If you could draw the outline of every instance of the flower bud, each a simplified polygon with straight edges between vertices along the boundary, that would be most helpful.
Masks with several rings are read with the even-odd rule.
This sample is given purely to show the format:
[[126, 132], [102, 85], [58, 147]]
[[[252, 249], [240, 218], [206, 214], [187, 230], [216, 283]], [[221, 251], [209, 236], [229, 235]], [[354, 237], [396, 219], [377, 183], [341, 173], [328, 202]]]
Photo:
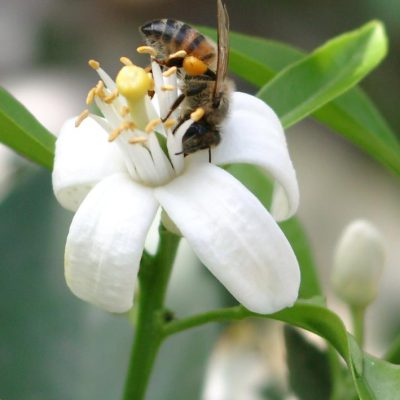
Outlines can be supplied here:
[[356, 220], [346, 227], [340, 238], [335, 252], [332, 276], [332, 281], [333, 289], [340, 298], [351, 306], [360, 307], [365, 307], [375, 299], [377, 295], [379, 280], [382, 273], [385, 257], [383, 239], [381, 235], [373, 225], [366, 221], [362, 220]]

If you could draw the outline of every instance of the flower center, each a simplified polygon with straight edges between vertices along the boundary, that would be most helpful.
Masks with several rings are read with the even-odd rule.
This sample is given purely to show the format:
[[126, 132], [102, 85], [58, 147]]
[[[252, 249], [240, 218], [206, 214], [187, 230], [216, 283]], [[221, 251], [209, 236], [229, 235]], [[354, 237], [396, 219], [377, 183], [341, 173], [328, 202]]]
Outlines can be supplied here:
[[[148, 186], [157, 186], [165, 184], [176, 176], [182, 173], [184, 166], [184, 157], [182, 153], [182, 137], [194, 120], [189, 119], [179, 126], [175, 133], [173, 130], [179, 117], [179, 109], [170, 112], [172, 106], [178, 95], [178, 82], [175, 67], [162, 73], [160, 67], [156, 62], [152, 62], [151, 73], [135, 65], [127, 57], [122, 57], [121, 61], [124, 65], [117, 75], [115, 83], [96, 61], [90, 59], [89, 64], [99, 75], [101, 79], [96, 86], [89, 91], [86, 102], [89, 106], [94, 101], [104, 117], [89, 113], [86, 109], [78, 118], [76, 122], [77, 127], [82, 120], [88, 116], [94, 119], [109, 133], [108, 140], [119, 147], [129, 173], [135, 181]], [[168, 119], [162, 118], [170, 114]]]

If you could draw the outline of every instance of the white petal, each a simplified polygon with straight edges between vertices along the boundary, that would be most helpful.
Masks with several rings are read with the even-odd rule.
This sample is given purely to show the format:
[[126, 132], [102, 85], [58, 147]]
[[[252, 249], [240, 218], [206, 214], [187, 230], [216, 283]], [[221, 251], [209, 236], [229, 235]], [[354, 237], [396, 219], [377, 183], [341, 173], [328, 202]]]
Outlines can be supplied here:
[[75, 126], [75, 120], [71, 119], [66, 121], [62, 128], [56, 143], [55, 157], [52, 177], [53, 183], [53, 189], [56, 197], [62, 206], [75, 212], [83, 200], [92, 187], [103, 178], [112, 174], [125, 170], [122, 157], [114, 143], [109, 143], [107, 139], [108, 135], [100, 125], [91, 118], [86, 118], [77, 129]]
[[257, 313], [271, 313], [293, 304], [297, 297], [300, 279], [298, 263], [288, 241], [272, 217], [255, 196], [227, 172], [211, 164], [195, 165], [184, 174], [163, 187], [155, 189], [155, 196], [188, 241], [199, 258], [238, 300], [247, 308]]
[[152, 194], [152, 190], [134, 183], [127, 174], [122, 173], [108, 177], [95, 186], [85, 199], [75, 215], [70, 228], [65, 251], [65, 273], [68, 286], [77, 296], [110, 312], [124, 312], [130, 309], [132, 305], [136, 277], [144, 246], [146, 236], [157, 209], [157, 204]]
[[276, 220], [283, 220], [292, 216], [297, 211], [299, 200], [299, 190], [295, 172], [289, 154], [282, 126], [278, 118], [271, 108], [262, 101], [253, 96], [242, 93], [234, 93], [231, 107], [230, 114], [223, 124], [221, 132], [222, 140], [220, 145], [213, 149], [212, 156], [212, 161], [217, 164], [240, 163], [254, 164], [260, 167], [276, 181], [271, 210]]

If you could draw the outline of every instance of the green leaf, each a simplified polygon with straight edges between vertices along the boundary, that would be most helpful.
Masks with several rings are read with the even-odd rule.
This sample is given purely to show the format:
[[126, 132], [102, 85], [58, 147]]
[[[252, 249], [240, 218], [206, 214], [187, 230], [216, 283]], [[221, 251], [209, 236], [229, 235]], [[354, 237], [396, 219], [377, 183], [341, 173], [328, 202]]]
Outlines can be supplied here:
[[[300, 298], [308, 298], [319, 295], [322, 293], [310, 247], [306, 234], [300, 222], [295, 218], [291, 218], [290, 220], [280, 223], [282, 229], [292, 246], [300, 265], [301, 271], [301, 275]], [[270, 208], [270, 203], [272, 191], [272, 185], [268, 177], [257, 167], [253, 165], [243, 164], [234, 164], [226, 167], [226, 170], [234, 176], [246, 186], [261, 202], [266, 208]]]
[[[313, 113], [315, 118], [361, 148], [394, 172], [400, 173], [400, 157], [399, 144], [395, 134], [391, 130], [386, 121], [366, 94], [360, 89], [355, 87]], [[280, 71], [289, 65], [303, 58], [305, 53], [282, 43], [231, 32], [230, 37], [231, 44], [230, 59], [230, 69], [242, 78], [259, 87], [267, 83]], [[215, 40], [216, 34], [214, 29], [200, 27], [203, 32]]]
[[284, 334], [286, 347], [286, 355], [289, 377], [290, 387], [300, 400], [314, 400], [329, 399], [331, 394], [332, 386], [329, 369], [329, 365], [327, 353], [319, 349], [295, 329], [287, 325], [284, 330]]
[[381, 62], [387, 51], [387, 42], [385, 32], [382, 24], [377, 21], [373, 21], [356, 30], [339, 36], [329, 41], [301, 60], [287, 67], [259, 91], [258, 96], [268, 103], [277, 113], [280, 117], [284, 126], [289, 127], [341, 94], [342, 94], [356, 84]]
[[29, 111], [10, 94], [2, 88], [0, 88], [0, 141], [13, 149], [25, 157], [49, 169], [52, 169], [54, 150], [55, 137], [47, 129], [41, 125]]

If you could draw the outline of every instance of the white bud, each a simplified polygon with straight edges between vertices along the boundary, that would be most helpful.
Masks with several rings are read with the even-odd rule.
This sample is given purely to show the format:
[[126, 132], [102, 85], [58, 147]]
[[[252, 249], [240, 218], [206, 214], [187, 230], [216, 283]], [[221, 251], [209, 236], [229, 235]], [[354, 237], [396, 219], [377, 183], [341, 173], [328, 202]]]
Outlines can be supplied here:
[[339, 297], [350, 305], [358, 307], [365, 307], [375, 299], [377, 295], [379, 282], [383, 268], [385, 256], [383, 238], [376, 228], [369, 222], [362, 220], [356, 220], [346, 227], [340, 238], [335, 252], [332, 276], [332, 283], [334, 290]]

